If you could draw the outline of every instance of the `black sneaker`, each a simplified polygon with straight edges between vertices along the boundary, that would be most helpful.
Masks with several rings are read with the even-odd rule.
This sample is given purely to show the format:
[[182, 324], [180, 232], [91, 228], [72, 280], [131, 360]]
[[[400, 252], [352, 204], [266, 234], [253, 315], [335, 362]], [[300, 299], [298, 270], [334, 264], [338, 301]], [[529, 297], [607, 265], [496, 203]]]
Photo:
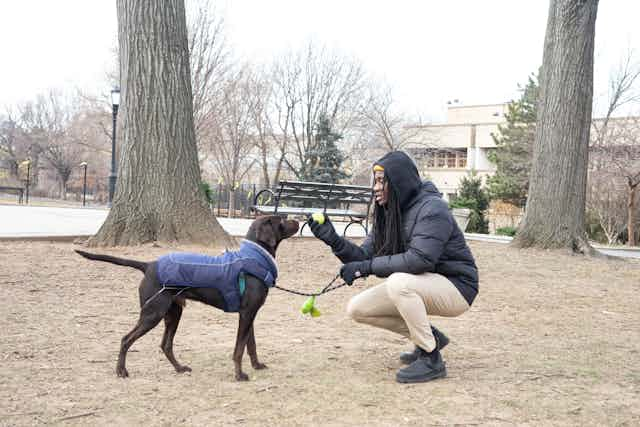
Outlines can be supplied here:
[[442, 378], [446, 376], [446, 368], [439, 351], [435, 350], [430, 353], [420, 349], [420, 354], [416, 360], [408, 366], [397, 371], [396, 379], [398, 383], [418, 383], [430, 381], [438, 378]]
[[[436, 342], [436, 350], [440, 351], [450, 342], [447, 336], [435, 327], [431, 325], [432, 333]], [[418, 346], [411, 352], [405, 352], [401, 353], [400, 357], [400, 361], [404, 364], [410, 364], [415, 361], [422, 350]]]

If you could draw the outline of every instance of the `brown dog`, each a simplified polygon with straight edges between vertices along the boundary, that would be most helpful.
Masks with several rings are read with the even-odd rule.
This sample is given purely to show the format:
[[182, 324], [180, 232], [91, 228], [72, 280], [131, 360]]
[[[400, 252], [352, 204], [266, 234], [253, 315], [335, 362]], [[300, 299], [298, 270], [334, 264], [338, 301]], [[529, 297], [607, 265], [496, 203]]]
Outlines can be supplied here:
[[[263, 369], [267, 367], [258, 361], [253, 324], [256, 314], [265, 301], [268, 294], [268, 288], [263, 279], [247, 274], [244, 292], [240, 298], [237, 310], [230, 310], [223, 291], [210, 287], [168, 287], [160, 281], [159, 260], [149, 263], [75, 250], [85, 258], [136, 268], [145, 274], [139, 287], [139, 296], [141, 308], [140, 316], [136, 325], [122, 340], [116, 370], [118, 376], [125, 377], [129, 375], [125, 365], [127, 351], [136, 340], [152, 329], [164, 318], [165, 329], [161, 344], [162, 350], [177, 372], [192, 371], [189, 367], [178, 362], [173, 353], [173, 341], [186, 299], [196, 300], [208, 305], [228, 311], [239, 311], [239, 323], [233, 359], [235, 367], [235, 378], [240, 381], [248, 380], [248, 376], [242, 371], [241, 362], [246, 345], [254, 369]], [[246, 236], [246, 241], [253, 242], [259, 246], [258, 251], [266, 250], [271, 257], [275, 258], [276, 250], [281, 241], [296, 234], [299, 226], [297, 221], [283, 219], [279, 216], [264, 216], [256, 219], [252, 224]]]

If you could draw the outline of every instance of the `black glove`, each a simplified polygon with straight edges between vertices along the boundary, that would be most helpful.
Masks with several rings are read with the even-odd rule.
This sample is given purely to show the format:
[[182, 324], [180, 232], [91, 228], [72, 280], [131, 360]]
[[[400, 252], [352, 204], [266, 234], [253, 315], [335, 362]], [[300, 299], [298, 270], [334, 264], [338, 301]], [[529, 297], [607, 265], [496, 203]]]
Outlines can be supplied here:
[[366, 277], [371, 274], [371, 268], [372, 260], [366, 260], [364, 261], [356, 261], [347, 263], [342, 266], [340, 271], [340, 275], [347, 285], [351, 286], [354, 280], [358, 278], [362, 278]]
[[324, 215], [324, 223], [320, 224], [314, 220], [312, 216], [309, 214], [307, 221], [310, 228], [315, 237], [321, 240], [325, 243], [332, 248], [336, 248], [340, 244], [341, 240], [340, 236], [336, 232], [328, 216]]

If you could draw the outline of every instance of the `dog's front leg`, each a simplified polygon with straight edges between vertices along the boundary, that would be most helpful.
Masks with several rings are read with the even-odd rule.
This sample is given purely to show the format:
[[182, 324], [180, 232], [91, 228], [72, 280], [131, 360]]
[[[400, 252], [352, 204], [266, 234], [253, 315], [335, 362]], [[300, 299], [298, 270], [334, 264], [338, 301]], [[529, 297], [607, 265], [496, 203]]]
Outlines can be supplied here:
[[249, 379], [247, 374], [242, 371], [242, 360], [244, 349], [248, 342], [250, 333], [256, 313], [245, 310], [240, 310], [238, 331], [235, 348], [233, 356], [233, 359], [235, 367], [235, 378], [239, 381], [246, 381]]
[[247, 351], [250, 357], [252, 366], [255, 370], [265, 369], [268, 367], [264, 364], [259, 362], [256, 349], [256, 344], [253, 325], [252, 325], [249, 332], [249, 336], [247, 344]]

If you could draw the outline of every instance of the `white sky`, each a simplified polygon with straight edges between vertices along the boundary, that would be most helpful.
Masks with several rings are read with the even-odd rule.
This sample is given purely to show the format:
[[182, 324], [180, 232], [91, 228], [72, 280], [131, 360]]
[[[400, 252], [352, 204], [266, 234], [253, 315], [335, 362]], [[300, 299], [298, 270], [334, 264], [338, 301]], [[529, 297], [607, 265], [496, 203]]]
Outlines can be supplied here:
[[[288, 48], [301, 46], [311, 38], [361, 58], [369, 72], [385, 79], [395, 87], [398, 103], [410, 113], [419, 113], [426, 119], [442, 120], [447, 101], [457, 98], [465, 105], [507, 101], [517, 96], [517, 85], [526, 81], [526, 76], [540, 66], [548, 5], [547, 0], [323, 0], [223, 0], [221, 9], [226, 10], [226, 30], [236, 54], [251, 59], [266, 60]], [[116, 1], [94, 0], [21, 0], [0, 2], [0, 34], [2, 58], [0, 65], [0, 107], [33, 98], [51, 88], [67, 89], [77, 87], [90, 91], [107, 93], [109, 89], [105, 74], [111, 63], [117, 36]], [[629, 47], [635, 47], [640, 60], [640, 0], [608, 0], [600, 2], [596, 33], [596, 93], [604, 93], [609, 72]]]

